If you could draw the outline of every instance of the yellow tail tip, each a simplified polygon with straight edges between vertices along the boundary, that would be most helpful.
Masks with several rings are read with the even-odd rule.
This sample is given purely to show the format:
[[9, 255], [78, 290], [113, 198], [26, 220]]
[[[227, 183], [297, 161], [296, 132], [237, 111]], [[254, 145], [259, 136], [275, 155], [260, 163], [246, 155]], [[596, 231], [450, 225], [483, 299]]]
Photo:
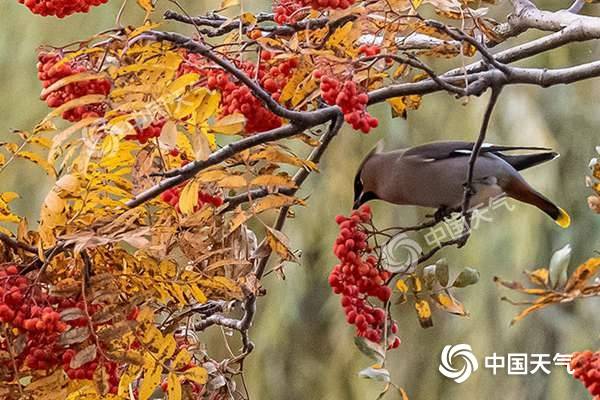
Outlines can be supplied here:
[[571, 223], [571, 219], [568, 213], [564, 210], [560, 208], [559, 207], [560, 213], [559, 217], [554, 221], [558, 224], [558, 225], [565, 229], [569, 227]]

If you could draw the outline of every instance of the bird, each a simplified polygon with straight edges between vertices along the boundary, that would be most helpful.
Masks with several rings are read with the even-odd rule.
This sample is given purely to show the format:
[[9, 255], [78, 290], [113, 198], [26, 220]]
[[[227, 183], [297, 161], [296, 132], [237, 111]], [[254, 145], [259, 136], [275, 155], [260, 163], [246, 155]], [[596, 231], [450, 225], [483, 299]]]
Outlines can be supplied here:
[[[474, 146], [473, 142], [459, 141], [438, 141], [424, 144], [409, 148], [384, 152], [380, 143], [367, 155], [360, 165], [354, 180], [354, 210], [369, 201], [379, 199], [393, 204], [418, 206], [438, 209], [434, 215], [439, 220], [462, 209], [469, 162]], [[492, 199], [507, 196], [516, 200], [535, 206], [549, 216], [562, 228], [566, 228], [570, 225], [571, 219], [568, 213], [532, 187], [518, 172], [558, 158], [559, 154], [546, 147], [509, 146], [484, 143], [474, 165], [472, 185], [473, 192], [470, 202], [473, 206], [488, 205]], [[510, 154], [511, 152], [528, 150], [528, 154]]]

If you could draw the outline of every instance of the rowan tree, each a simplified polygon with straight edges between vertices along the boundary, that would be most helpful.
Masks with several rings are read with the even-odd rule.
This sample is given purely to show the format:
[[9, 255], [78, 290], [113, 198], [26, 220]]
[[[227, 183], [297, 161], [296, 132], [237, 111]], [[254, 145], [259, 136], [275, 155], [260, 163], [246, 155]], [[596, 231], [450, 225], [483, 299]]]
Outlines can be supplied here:
[[[559, 69], [514, 66], [521, 60], [573, 43], [600, 40], [600, 17], [581, 15], [582, 10], [593, 12], [595, 6], [576, 0], [568, 10], [543, 11], [528, 0], [511, 0], [512, 12], [497, 21], [486, 15], [491, 3], [451, 0], [280, 0], [262, 14], [243, 12], [237, 0], [224, 0], [221, 9], [203, 16], [191, 16], [176, 2], [163, 16], [155, 14], [153, 1], [140, 0], [140, 26], [123, 26], [117, 14], [115, 26], [78, 42], [57, 47], [40, 42], [37, 67], [42, 99], [51, 110], [33, 129], [14, 132], [15, 141], [0, 144], [0, 175], [10, 163], [34, 162], [56, 181], [42, 203], [39, 224], [32, 225], [11, 210], [11, 203], [20, 196], [3, 187], [0, 196], [0, 365], [2, 398], [212, 399], [249, 397], [238, 379], [254, 347], [249, 332], [257, 311], [256, 298], [266, 294], [261, 284], [270, 259], [275, 272], [299, 256], [282, 229], [295, 208], [311, 204], [296, 194], [318, 165], [345, 122], [358, 134], [369, 134], [379, 126], [368, 106], [386, 103], [394, 117], [406, 118], [431, 93], [444, 92], [461, 100], [491, 92], [479, 133], [475, 135], [463, 206], [465, 234], [415, 255], [405, 269], [390, 264], [385, 245], [400, 235], [433, 226], [435, 219], [413, 227], [374, 227], [370, 207], [364, 206], [336, 219], [341, 231], [333, 247], [340, 264], [332, 268], [329, 282], [357, 336], [358, 348], [378, 362], [360, 375], [385, 382], [384, 392], [405, 392], [393, 383], [385, 366], [386, 355], [400, 344], [401, 332], [392, 317], [409, 298], [423, 328], [432, 326], [431, 305], [460, 316], [467, 313], [453, 291], [477, 282], [478, 272], [467, 268], [450, 280], [448, 266], [442, 259], [426, 265], [442, 247], [463, 245], [468, 240], [472, 169], [485, 137], [494, 106], [503, 89], [513, 85], [552, 86], [600, 77], [600, 60], [591, 60]], [[517, 318], [548, 305], [598, 295], [600, 288], [592, 279], [600, 265], [597, 257], [582, 265], [567, 279], [565, 259], [527, 274], [534, 288], [498, 279], [505, 287], [540, 297]], [[35, 15], [61, 18], [99, 6], [108, 0], [18, 0]], [[243, 345], [230, 359], [213, 359], [200, 333], [222, 326], [239, 334]], [[582, 352], [574, 361], [580, 378], [596, 396], [599, 384], [597, 356]], [[182, 31], [194, 30], [191, 36], [161, 29], [161, 20], [176, 21]], [[540, 38], [524, 42], [519, 35], [532, 29], [545, 32]], [[597, 213], [599, 185], [590, 177], [596, 193], [587, 200]], [[276, 213], [274, 225], [267, 224], [263, 215]], [[592, 163], [594, 177], [600, 179], [599, 163]], [[494, 51], [503, 42], [505, 50]]]

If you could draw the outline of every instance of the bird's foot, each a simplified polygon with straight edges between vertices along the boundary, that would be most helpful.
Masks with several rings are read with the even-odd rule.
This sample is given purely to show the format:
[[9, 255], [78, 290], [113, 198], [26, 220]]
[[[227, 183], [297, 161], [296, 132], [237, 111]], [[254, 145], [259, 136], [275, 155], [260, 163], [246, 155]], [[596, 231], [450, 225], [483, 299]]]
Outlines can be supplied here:
[[435, 222], [437, 223], [441, 222], [452, 214], [453, 210], [447, 207], [443, 206], [443, 207], [438, 208], [434, 214], [432, 216]]

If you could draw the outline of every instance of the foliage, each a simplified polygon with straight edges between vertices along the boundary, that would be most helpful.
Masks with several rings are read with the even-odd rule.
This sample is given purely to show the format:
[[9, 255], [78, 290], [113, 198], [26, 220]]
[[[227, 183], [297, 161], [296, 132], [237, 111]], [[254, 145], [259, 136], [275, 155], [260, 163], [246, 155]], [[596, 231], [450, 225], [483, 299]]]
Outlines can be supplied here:
[[[139, 0], [145, 19], [138, 27], [121, 27], [119, 14], [114, 28], [64, 47], [43, 46], [38, 55], [38, 75], [42, 88], [40, 98], [53, 110], [30, 131], [16, 131], [14, 142], [0, 143], [0, 175], [12, 162], [31, 161], [56, 180], [40, 206], [40, 222], [34, 227], [12, 209], [20, 195], [7, 190], [0, 195], [0, 371], [6, 378], [0, 390], [2, 398], [148, 398], [166, 395], [170, 399], [248, 397], [238, 386], [244, 359], [254, 349], [248, 333], [256, 310], [256, 297], [265, 294], [260, 282], [271, 254], [277, 257], [275, 271], [298, 256], [282, 229], [286, 217], [293, 216], [293, 207], [307, 203], [296, 194], [344, 123], [367, 134], [379, 124], [366, 108], [371, 104], [385, 102], [394, 118], [420, 107], [423, 95], [441, 90], [463, 97], [494, 90], [479, 136], [482, 142], [497, 95], [504, 84], [525, 83], [545, 86], [593, 77], [596, 70], [577, 69], [575, 78], [563, 78], [571, 72], [510, 67], [492, 56], [487, 47], [509, 37], [478, 3], [428, 0], [438, 20], [427, 20], [421, 16], [422, 1], [387, 0], [365, 2], [281, 0], [272, 15], [243, 12], [230, 19], [214, 13], [198, 18], [167, 11], [164, 17], [195, 27], [194, 37], [159, 30], [152, 1]], [[394, 237], [389, 228], [379, 231], [372, 225], [370, 209], [364, 208], [338, 220], [341, 229], [335, 252], [341, 262], [329, 281], [340, 294], [349, 322], [357, 325], [359, 348], [378, 363], [359, 375], [387, 383], [381, 396], [394, 389], [405, 399], [407, 393], [393, 385], [384, 364], [387, 350], [400, 345], [390, 313], [393, 284], [400, 304], [410, 295], [422, 327], [431, 327], [431, 303], [452, 314], [467, 315], [451, 290], [477, 283], [479, 273], [467, 267], [450, 283], [448, 267], [443, 260], [423, 266], [442, 246], [463, 245], [467, 236], [416, 256], [411, 269], [395, 270], [384, 254], [385, 243]], [[213, 325], [239, 332], [243, 347], [225, 359], [215, 360], [199, 334]], [[562, 296], [558, 302], [598, 293], [585, 282], [600, 264], [595, 258], [575, 272], [560, 294], [546, 286], [544, 296]], [[24, 1], [32, 13], [63, 17], [75, 12], [86, 12], [101, 1]], [[464, 69], [438, 74], [422, 60], [452, 60]], [[468, 225], [471, 178], [466, 180], [464, 213]], [[224, 0], [222, 10], [238, 11], [239, 2]], [[480, 54], [486, 62], [466, 66], [465, 59]], [[383, 302], [383, 309], [369, 305], [369, 296]], [[417, 228], [397, 228], [402, 233], [433, 225], [429, 223]], [[267, 223], [275, 211], [275, 224]]]

